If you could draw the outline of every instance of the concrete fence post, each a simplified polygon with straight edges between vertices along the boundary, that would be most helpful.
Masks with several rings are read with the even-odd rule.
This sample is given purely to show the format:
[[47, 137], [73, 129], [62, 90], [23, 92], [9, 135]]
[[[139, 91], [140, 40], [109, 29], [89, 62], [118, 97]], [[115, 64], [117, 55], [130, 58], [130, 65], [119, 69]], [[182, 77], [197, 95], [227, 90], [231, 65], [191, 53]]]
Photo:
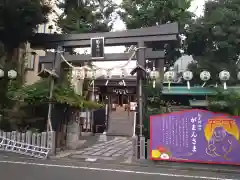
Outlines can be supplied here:
[[11, 134], [11, 140], [16, 140], [17, 138], [17, 132], [16, 131], [12, 131]]
[[21, 133], [19, 132], [17, 132], [17, 141], [20, 142], [21, 140]]
[[36, 133], [33, 133], [32, 136], [32, 145], [36, 145]]
[[7, 135], [7, 134], [4, 130], [2, 134], [4, 138], [5, 137], [6, 139]]
[[32, 144], [32, 132], [31, 131], [27, 131], [26, 134], [26, 143], [28, 144]]
[[147, 142], [147, 159], [150, 159], [151, 157], [151, 153], [150, 148], [151, 150], [150, 145], [150, 139], [148, 139]]
[[42, 132], [41, 139], [41, 147], [47, 147], [47, 132]]
[[7, 132], [6, 135], [7, 138], [10, 139], [11, 139], [11, 132]]
[[24, 143], [26, 143], [26, 133], [22, 133], [21, 136], [22, 137], [21, 141]]
[[36, 145], [40, 147], [41, 145], [41, 133], [37, 133], [37, 136]]
[[141, 160], [146, 159], [146, 158], [145, 154], [146, 156], [145, 149], [145, 137], [141, 136], [140, 139], [140, 145], [139, 143], [140, 147], [140, 158]]
[[55, 147], [55, 143], [56, 133], [53, 131], [49, 131], [47, 134], [47, 147], [50, 148], [50, 155], [55, 155], [56, 151]]
[[134, 160], [137, 160], [138, 158], [138, 137], [137, 136], [133, 136], [132, 139], [132, 156]]

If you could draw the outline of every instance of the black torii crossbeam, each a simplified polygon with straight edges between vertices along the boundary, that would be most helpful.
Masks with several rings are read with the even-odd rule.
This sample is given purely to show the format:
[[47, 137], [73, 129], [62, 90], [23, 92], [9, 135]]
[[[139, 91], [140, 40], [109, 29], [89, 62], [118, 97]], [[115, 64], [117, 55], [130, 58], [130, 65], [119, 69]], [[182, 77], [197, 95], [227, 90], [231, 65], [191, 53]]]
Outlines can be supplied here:
[[[63, 54], [66, 60], [72, 63], [81, 63], [84, 61], [126, 61], [131, 57], [132, 53], [133, 52], [127, 53], [119, 53], [105, 54], [105, 55], [104, 59], [92, 59], [90, 54], [78, 54], [74, 55], [65, 52], [64, 54]], [[145, 58], [148, 59], [163, 59], [165, 56], [165, 52], [163, 51], [152, 51], [152, 49], [148, 48], [145, 50], [146, 52]], [[51, 52], [47, 52], [45, 56], [40, 56], [39, 61], [41, 63], [49, 63], [53, 61], [55, 54], [56, 53]], [[137, 60], [135, 56], [132, 60]]]

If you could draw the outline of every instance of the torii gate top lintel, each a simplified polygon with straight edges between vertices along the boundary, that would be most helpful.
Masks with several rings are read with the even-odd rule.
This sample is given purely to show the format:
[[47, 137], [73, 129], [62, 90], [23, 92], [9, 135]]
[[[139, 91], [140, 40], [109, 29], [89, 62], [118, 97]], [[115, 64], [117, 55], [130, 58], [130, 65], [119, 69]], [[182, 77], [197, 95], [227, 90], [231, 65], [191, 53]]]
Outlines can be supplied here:
[[57, 48], [57, 46], [68, 47], [89, 47], [91, 44], [90, 39], [97, 37], [104, 37], [105, 41], [104, 43], [106, 46], [127, 45], [137, 45], [139, 41], [143, 41], [145, 43], [149, 42], [170, 41], [177, 41], [179, 32], [178, 23], [171, 23], [157, 26], [129, 30], [113, 32], [94, 33], [72, 34], [39, 34], [39, 33], [32, 37], [30, 41], [32, 48]]

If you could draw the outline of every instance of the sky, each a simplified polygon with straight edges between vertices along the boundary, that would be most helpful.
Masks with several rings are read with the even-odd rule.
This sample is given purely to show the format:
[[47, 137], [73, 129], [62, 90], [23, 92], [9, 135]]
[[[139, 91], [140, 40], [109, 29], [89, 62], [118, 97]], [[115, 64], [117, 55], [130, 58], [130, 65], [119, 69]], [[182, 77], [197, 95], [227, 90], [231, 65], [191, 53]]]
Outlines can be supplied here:
[[[203, 10], [204, 8], [204, 4], [205, 0], [194, 0], [189, 10], [193, 12], [198, 16], [202, 15]], [[96, 62], [94, 63], [97, 67], [106, 69], [118, 66], [120, 66], [126, 63], [126, 61], [116, 62], [112, 61], [114, 62]], [[106, 47], [105, 49], [105, 53], [123, 53], [125, 49], [126, 48], [122, 46], [119, 47]], [[113, 27], [113, 31], [125, 30], [125, 26], [123, 22], [122, 22], [120, 18], [118, 18], [115, 22]], [[180, 65], [180, 67], [184, 69], [191, 60], [192, 62], [192, 58], [190, 57], [185, 57], [187, 58], [182, 58], [176, 63]], [[129, 73], [135, 66], [136, 64], [136, 61], [132, 61], [126, 66], [125, 70]], [[112, 71], [112, 74], [117, 75], [121, 73], [121, 69], [120, 69], [117, 68]], [[118, 4], [122, 3], [121, 2], [121, 0], [113, 0]], [[90, 53], [90, 49], [88, 49], [88, 53]]]

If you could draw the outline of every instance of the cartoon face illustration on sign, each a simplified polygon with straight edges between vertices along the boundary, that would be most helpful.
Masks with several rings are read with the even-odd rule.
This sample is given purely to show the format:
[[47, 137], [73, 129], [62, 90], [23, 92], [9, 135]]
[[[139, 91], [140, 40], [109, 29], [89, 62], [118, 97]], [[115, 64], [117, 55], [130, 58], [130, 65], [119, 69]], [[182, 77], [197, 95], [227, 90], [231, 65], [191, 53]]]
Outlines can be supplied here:
[[206, 152], [209, 156], [214, 157], [221, 157], [226, 160], [230, 159], [226, 156], [233, 151], [233, 141], [238, 141], [239, 139], [239, 129], [234, 120], [224, 116], [220, 116], [209, 119], [208, 122], [205, 127], [205, 137], [208, 143], [208, 145], [206, 149]]

